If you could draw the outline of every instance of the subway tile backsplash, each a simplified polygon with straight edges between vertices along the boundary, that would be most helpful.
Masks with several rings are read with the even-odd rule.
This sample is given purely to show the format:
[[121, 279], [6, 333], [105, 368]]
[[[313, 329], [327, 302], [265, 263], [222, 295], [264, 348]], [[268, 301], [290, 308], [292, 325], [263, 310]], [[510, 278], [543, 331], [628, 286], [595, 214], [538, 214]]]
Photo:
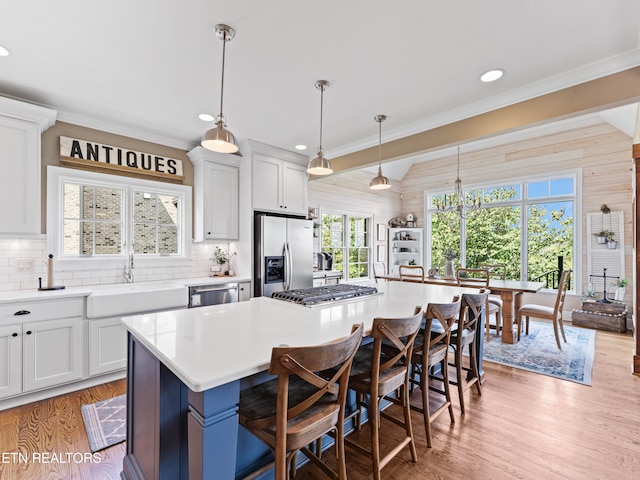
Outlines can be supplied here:
[[[46, 238], [0, 238], [0, 291], [30, 290], [38, 288], [38, 278], [41, 277], [45, 287], [47, 282], [46, 259], [48, 254]], [[214, 244], [193, 243], [191, 249], [191, 261], [187, 264], [158, 267], [135, 266], [134, 277], [136, 282], [163, 280], [176, 280], [188, 278], [208, 276], [211, 263], [209, 259], [213, 252]], [[122, 275], [123, 267], [110, 269], [90, 268], [79, 270], [54, 269], [55, 284], [70, 286], [78, 286], [120, 283], [124, 282]]]

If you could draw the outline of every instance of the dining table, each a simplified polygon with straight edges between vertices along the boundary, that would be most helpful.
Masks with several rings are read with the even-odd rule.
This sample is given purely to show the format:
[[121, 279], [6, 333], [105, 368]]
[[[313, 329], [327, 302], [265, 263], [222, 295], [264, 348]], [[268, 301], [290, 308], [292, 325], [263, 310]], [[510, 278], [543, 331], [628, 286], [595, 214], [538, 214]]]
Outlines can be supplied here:
[[[513, 325], [514, 326], [518, 310], [522, 305], [522, 298], [524, 293], [536, 293], [546, 286], [544, 282], [510, 280], [496, 279], [493, 278], [489, 280], [488, 287], [493, 294], [499, 295], [503, 302], [502, 317], [503, 326], [501, 339], [503, 343], [513, 344], [518, 341], [517, 331], [514, 333]], [[455, 278], [431, 277], [425, 277], [423, 282], [429, 284], [455, 286], [459, 284]], [[401, 281], [400, 276], [395, 274], [380, 275], [375, 277], [378, 279], [384, 279], [394, 281]]]

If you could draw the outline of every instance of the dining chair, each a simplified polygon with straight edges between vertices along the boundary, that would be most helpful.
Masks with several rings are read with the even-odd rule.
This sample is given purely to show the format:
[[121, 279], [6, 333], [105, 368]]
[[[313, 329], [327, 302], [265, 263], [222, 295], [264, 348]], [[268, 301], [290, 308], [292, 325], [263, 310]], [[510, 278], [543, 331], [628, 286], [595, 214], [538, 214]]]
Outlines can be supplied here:
[[373, 264], [374, 278], [376, 282], [377, 282], [379, 278], [383, 277], [386, 273], [386, 267], [384, 262], [374, 262]]
[[[488, 270], [490, 279], [506, 280], [506, 265], [496, 264], [483, 264], [478, 266], [479, 269], [484, 269]], [[498, 306], [498, 312], [496, 315], [496, 333], [499, 334], [501, 327], [503, 311], [503, 302], [500, 295], [490, 294], [489, 297], [489, 303]]]
[[[345, 402], [348, 390], [348, 382], [353, 360], [363, 337], [364, 325], [353, 325], [351, 334], [343, 339], [319, 346], [277, 347], [272, 349], [269, 373], [278, 377], [240, 392], [239, 412], [239, 423], [265, 443], [273, 453], [275, 464], [275, 480], [287, 480], [298, 450], [332, 478], [346, 480], [346, 469], [344, 443]], [[335, 442], [338, 473], [335, 472], [306, 446], [329, 432], [335, 432]], [[327, 377], [323, 375], [330, 368], [333, 374]]]
[[526, 327], [525, 332], [528, 336], [529, 330], [529, 317], [539, 318], [553, 321], [554, 334], [558, 348], [562, 349], [559, 337], [558, 330], [561, 332], [564, 342], [567, 342], [563, 326], [562, 315], [563, 308], [572, 270], [564, 270], [561, 275], [557, 293], [555, 303], [553, 308], [546, 306], [535, 304], [525, 304], [520, 307], [517, 313], [518, 342], [520, 340], [522, 317], [525, 317]]
[[[411, 359], [412, 368], [410, 382], [419, 385], [422, 397], [422, 405], [411, 404], [411, 409], [422, 414], [424, 422], [428, 448], [432, 446], [431, 423], [443, 412], [448, 410], [451, 424], [455, 423], [449, 385], [447, 356], [450, 342], [451, 329], [460, 312], [460, 301], [442, 304], [429, 303], [424, 313], [425, 325], [416, 338]], [[444, 401], [432, 412], [429, 397], [430, 390], [444, 396]], [[439, 364], [442, 377], [435, 376], [432, 371]], [[438, 388], [430, 379], [442, 380], [442, 387]]]
[[[489, 293], [489, 287], [490, 275], [488, 269], [476, 268], [458, 268], [456, 271], [456, 279], [459, 285], [464, 287], [485, 289]], [[500, 330], [502, 307], [495, 303], [491, 303], [487, 295], [485, 326], [486, 330], [486, 341], [490, 341], [490, 319], [491, 315], [495, 315], [496, 323], [496, 331], [498, 334]]]
[[[346, 438], [348, 445], [363, 454], [370, 456], [372, 461], [373, 479], [380, 480], [381, 469], [405, 447], [409, 446], [412, 462], [417, 462], [417, 453], [413, 434], [408, 390], [409, 382], [409, 369], [415, 339], [421, 326], [423, 317], [421, 307], [416, 307], [412, 316], [401, 318], [374, 318], [369, 337], [373, 339], [372, 343], [361, 346], [355, 356], [348, 387], [356, 392], [357, 408], [354, 414], [356, 418], [356, 428], [360, 430], [363, 398], [368, 397], [366, 405], [370, 429], [370, 450]], [[404, 428], [405, 433], [398, 445], [381, 458], [380, 445], [381, 417]], [[401, 421], [379, 410], [381, 399], [393, 393], [398, 395], [405, 419]]]
[[425, 275], [424, 268], [423, 266], [409, 265], [401, 265], [399, 268], [399, 272], [400, 280], [403, 281], [415, 282], [424, 283]]
[[[452, 329], [450, 342], [450, 346], [454, 351], [454, 362], [449, 364], [456, 368], [456, 377], [453, 381], [449, 376], [449, 382], [457, 386], [461, 413], [465, 414], [464, 392], [475, 384], [478, 395], [482, 395], [476, 352], [477, 347], [476, 340], [476, 330], [481, 319], [482, 308], [487, 302], [488, 292], [481, 292], [477, 294], [463, 294], [460, 300], [460, 307], [458, 320]], [[468, 348], [468, 357], [464, 355], [464, 347]], [[468, 358], [468, 365], [465, 365], [465, 358]], [[465, 371], [465, 377], [462, 376]]]

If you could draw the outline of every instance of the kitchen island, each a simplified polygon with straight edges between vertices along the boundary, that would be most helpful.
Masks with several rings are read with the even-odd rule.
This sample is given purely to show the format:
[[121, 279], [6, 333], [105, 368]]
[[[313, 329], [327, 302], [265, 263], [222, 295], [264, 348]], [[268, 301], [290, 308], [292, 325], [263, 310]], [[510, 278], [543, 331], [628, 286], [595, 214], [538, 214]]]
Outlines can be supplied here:
[[[377, 285], [380, 294], [310, 308], [261, 296], [246, 302], [128, 317], [122, 320], [128, 331], [127, 424], [127, 449], [122, 476], [126, 480], [177, 479], [239, 479], [264, 465], [266, 447], [238, 425], [237, 405], [241, 390], [266, 379], [272, 348], [283, 345], [311, 345], [329, 342], [348, 335], [353, 324], [363, 323], [368, 332], [375, 317], [399, 317], [411, 315], [416, 305], [426, 306], [427, 302], [450, 302], [455, 295], [476, 290], [449, 286], [396, 282], [385, 282]], [[273, 478], [270, 471], [263, 478]]]

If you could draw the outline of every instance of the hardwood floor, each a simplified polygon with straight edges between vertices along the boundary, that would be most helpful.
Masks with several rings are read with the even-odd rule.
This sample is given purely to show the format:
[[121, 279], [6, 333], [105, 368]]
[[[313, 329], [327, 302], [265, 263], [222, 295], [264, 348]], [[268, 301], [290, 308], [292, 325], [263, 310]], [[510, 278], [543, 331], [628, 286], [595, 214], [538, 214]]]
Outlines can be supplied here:
[[0, 411], [0, 480], [51, 480], [55, 479], [110, 480], [119, 479], [125, 450], [124, 442], [104, 450], [92, 457], [81, 414], [81, 404], [88, 404], [120, 395], [126, 391], [126, 380], [121, 380], [3, 411]]
[[[451, 427], [447, 415], [441, 415], [433, 425], [433, 449], [427, 449], [422, 419], [414, 411], [413, 422], [418, 449], [418, 463], [411, 463], [408, 448], [382, 470], [383, 478], [391, 480], [421, 479], [625, 479], [637, 479], [640, 471], [640, 378], [631, 374], [633, 341], [631, 336], [597, 332], [592, 387], [586, 386], [486, 362], [485, 367], [487, 377], [481, 397], [472, 389], [466, 392], [468, 413], [461, 417], [456, 394], [456, 423]], [[80, 405], [112, 397], [125, 392], [124, 380], [0, 412], [0, 467], [0, 480], [99, 479], [119, 479], [125, 447], [121, 444], [99, 452], [100, 463], [52, 463], [14, 462], [6, 455], [19, 452], [30, 456], [32, 452], [90, 452], [80, 413]], [[371, 479], [369, 460], [347, 449], [348, 476], [352, 480]], [[325, 478], [313, 465], [307, 465], [298, 471], [297, 480]], [[398, 429], [392, 425], [383, 436], [382, 450], [388, 449]], [[352, 436], [365, 444], [369, 440], [366, 427]]]

